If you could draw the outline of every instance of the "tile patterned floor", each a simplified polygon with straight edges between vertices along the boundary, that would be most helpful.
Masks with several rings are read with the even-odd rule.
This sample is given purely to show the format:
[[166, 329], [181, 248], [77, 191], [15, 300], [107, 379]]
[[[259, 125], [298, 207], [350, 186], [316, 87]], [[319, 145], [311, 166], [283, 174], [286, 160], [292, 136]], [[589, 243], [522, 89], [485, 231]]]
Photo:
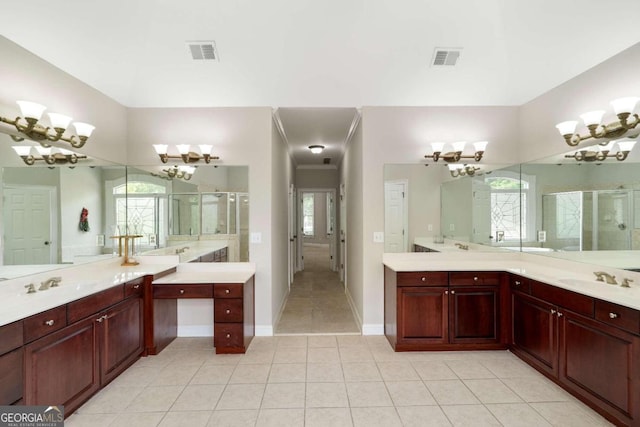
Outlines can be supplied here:
[[275, 328], [276, 335], [290, 334], [329, 333], [333, 334], [342, 333], [348, 333], [361, 334], [347, 300], [343, 285], [340, 281], [338, 273], [330, 270], [329, 257], [329, 246], [317, 244], [304, 244], [304, 270], [295, 274], [291, 290], [281, 317]]
[[255, 337], [245, 355], [215, 355], [210, 338], [178, 338], [159, 355], [141, 359], [69, 417], [66, 422], [66, 427], [225, 426], [452, 426], [605, 426], [609, 423], [507, 351], [469, 352], [425, 352], [395, 353], [382, 336], [312, 336]]

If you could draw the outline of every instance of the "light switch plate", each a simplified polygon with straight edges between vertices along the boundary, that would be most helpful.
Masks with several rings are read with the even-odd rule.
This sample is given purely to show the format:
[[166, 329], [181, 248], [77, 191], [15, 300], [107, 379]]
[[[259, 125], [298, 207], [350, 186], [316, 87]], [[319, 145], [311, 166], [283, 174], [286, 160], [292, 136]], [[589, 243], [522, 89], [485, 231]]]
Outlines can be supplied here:
[[546, 243], [546, 231], [540, 230], [542, 231], [538, 231], [538, 242], [544, 243], [545, 241]]
[[261, 243], [262, 239], [261, 238], [261, 233], [259, 232], [252, 232], [250, 236], [251, 243], [255, 243], [257, 244]]
[[433, 231], [433, 224], [428, 224], [428, 231]]
[[376, 243], [384, 243], [384, 232], [374, 232], [373, 235], [373, 241]]

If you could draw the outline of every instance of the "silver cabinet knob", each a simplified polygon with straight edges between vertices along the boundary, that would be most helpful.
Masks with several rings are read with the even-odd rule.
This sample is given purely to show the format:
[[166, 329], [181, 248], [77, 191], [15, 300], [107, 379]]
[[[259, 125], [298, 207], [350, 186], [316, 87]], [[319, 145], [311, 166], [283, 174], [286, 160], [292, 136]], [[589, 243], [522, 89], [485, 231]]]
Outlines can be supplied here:
[[452, 289], [451, 294], [455, 294], [455, 291], [453, 290]]
[[185, 292], [184, 289], [180, 289], [179, 293], [182, 294], [186, 293]]
[[228, 294], [230, 293], [230, 289], [225, 289], [225, 293]]
[[558, 317], [562, 317], [563, 315], [564, 314], [558, 311], [557, 315]]
[[474, 276], [473, 279], [474, 281], [478, 281], [478, 277], [476, 276]]
[[231, 312], [230, 308], [229, 310], [228, 308], [226, 311], [226, 314], [230, 314]]
[[519, 281], [515, 281], [514, 284], [516, 286], [520, 286], [521, 284], [521, 282]]
[[421, 281], [425, 282], [426, 281], [426, 277], [422, 276], [424, 277], [421, 277]]
[[550, 311], [552, 315], [555, 314], [556, 314], [556, 310], [555, 309], [551, 309]]
[[618, 318], [618, 314], [611, 312], [610, 311], [609, 316], [612, 319]]
[[226, 333], [226, 338], [230, 338], [231, 336], [232, 335], [228, 333], [227, 335]]
[[49, 326], [53, 326], [55, 322], [53, 319], [51, 319], [46, 321], [45, 320], [44, 324]]
[[135, 284], [134, 286], [133, 284], [133, 289], [137, 289], [141, 286], [139, 284]]
[[446, 289], [444, 293], [447, 294], [450, 292], [447, 290]]

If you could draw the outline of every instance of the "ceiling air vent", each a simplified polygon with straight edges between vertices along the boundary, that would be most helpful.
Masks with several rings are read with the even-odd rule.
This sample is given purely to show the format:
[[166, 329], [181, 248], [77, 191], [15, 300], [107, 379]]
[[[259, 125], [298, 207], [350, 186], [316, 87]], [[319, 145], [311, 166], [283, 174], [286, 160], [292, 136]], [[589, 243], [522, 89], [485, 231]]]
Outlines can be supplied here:
[[210, 60], [219, 61], [219, 58], [215, 43], [214, 41], [192, 41], [186, 43], [190, 51], [193, 60]]
[[432, 62], [432, 66], [455, 66], [458, 60], [462, 50], [461, 48], [437, 48], [434, 50], [434, 54]]
[[325, 164], [326, 165], [331, 163], [331, 158], [325, 157], [327, 158], [323, 158], [323, 164]]

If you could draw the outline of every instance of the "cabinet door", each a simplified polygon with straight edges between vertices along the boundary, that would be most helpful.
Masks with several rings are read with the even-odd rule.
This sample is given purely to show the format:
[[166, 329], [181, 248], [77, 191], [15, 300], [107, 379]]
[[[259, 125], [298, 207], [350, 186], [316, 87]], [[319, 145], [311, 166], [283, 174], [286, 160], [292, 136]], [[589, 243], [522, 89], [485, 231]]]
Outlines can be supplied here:
[[451, 287], [449, 294], [449, 343], [466, 343], [473, 344], [500, 343], [500, 290], [498, 286], [471, 286], [469, 287]]
[[65, 412], [70, 413], [74, 410], [92, 394], [99, 389], [98, 353], [96, 320], [94, 316], [74, 324], [35, 341], [25, 347], [25, 380], [24, 401], [25, 405], [65, 405]]
[[512, 331], [513, 335], [512, 340], [514, 352], [539, 369], [553, 375], [557, 374], [558, 359], [557, 354], [557, 307], [518, 292], [512, 292], [512, 316], [513, 326]]
[[399, 287], [397, 291], [398, 311], [398, 341], [404, 343], [448, 343], [447, 333], [448, 325], [447, 287]]
[[106, 384], [122, 372], [141, 355], [143, 348], [143, 333], [142, 300], [138, 298], [132, 298], [122, 302], [111, 308], [102, 316], [100, 344], [101, 364], [100, 376], [102, 385]]
[[614, 414], [623, 419], [629, 416], [637, 421], [640, 411], [638, 407], [639, 386], [640, 338], [615, 328], [603, 324], [568, 311], [561, 310], [562, 316], [559, 325], [559, 356], [560, 361], [559, 378], [567, 387]]
[[19, 348], [0, 357], [0, 405], [9, 405], [21, 399], [23, 395], [23, 349]]

